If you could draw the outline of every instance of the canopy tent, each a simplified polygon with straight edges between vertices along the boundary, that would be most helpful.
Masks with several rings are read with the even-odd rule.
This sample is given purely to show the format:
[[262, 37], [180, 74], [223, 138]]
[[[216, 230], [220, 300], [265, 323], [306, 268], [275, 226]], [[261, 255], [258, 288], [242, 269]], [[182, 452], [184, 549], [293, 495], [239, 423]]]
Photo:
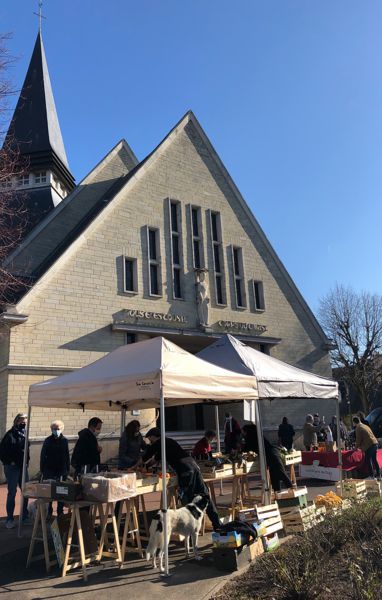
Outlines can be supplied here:
[[[207, 362], [189, 353], [163, 337], [155, 338], [121, 347], [93, 363], [74, 372], [46, 381], [32, 385], [29, 391], [29, 418], [33, 406], [45, 407], [114, 410], [160, 407], [162, 470], [166, 472], [165, 425], [165, 407], [204, 402], [217, 403], [247, 400], [255, 401], [258, 397], [256, 378], [252, 375], [238, 374]], [[164, 531], [167, 531], [166, 517], [167, 501], [167, 488], [163, 485]], [[165, 539], [165, 570], [168, 575], [168, 543]], [[26, 453], [24, 458], [22, 490], [25, 484], [26, 465]], [[26, 444], [28, 443], [30, 418], [28, 419]]]
[[163, 337], [157, 337], [145, 341], [123, 346], [100, 359], [76, 371], [31, 386], [29, 392], [29, 406], [52, 407], [72, 407], [102, 410], [118, 410], [127, 406], [131, 409], [160, 407], [161, 392], [166, 400], [166, 406], [171, 406], [197, 403], [205, 401], [229, 402], [233, 400], [258, 398], [256, 380], [251, 374], [242, 376], [205, 361], [189, 353]]
[[231, 335], [226, 335], [197, 354], [198, 357], [226, 369], [230, 369], [238, 373], [250, 375], [255, 375], [258, 383], [259, 398], [311, 398], [330, 399], [338, 397], [338, 384], [334, 381], [303, 370], [288, 364], [248, 346]]
[[[317, 398], [322, 399], [337, 399], [337, 420], [339, 424], [339, 404], [340, 398], [337, 382], [300, 369], [274, 358], [248, 346], [231, 335], [227, 334], [197, 354], [197, 356], [223, 368], [228, 368], [238, 373], [256, 376], [258, 387], [259, 399], [283, 399], [293, 398], [297, 401], [303, 399]], [[245, 403], [245, 418], [256, 423], [258, 433], [260, 462], [262, 478], [265, 483], [266, 497], [269, 490], [267, 479], [260, 406], [256, 403]], [[338, 456], [340, 468], [342, 464], [342, 457], [340, 445], [340, 428], [337, 426], [337, 436]]]

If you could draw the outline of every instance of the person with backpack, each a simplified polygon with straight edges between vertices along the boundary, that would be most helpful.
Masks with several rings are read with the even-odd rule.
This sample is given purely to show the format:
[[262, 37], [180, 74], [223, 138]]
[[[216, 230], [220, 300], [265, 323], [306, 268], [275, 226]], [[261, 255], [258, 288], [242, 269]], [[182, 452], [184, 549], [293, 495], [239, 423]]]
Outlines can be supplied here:
[[[21, 490], [24, 454], [25, 450], [27, 415], [23, 413], [18, 413], [15, 418], [11, 429], [6, 432], [0, 444], [0, 459], [4, 466], [4, 472], [6, 479], [8, 490], [6, 504], [6, 509], [7, 515], [5, 525], [6, 529], [13, 529], [16, 525], [14, 518], [15, 501], [18, 485]], [[28, 519], [28, 498], [24, 498], [22, 520], [25, 521]], [[29, 463], [29, 445], [28, 443], [27, 454], [27, 467]], [[28, 470], [26, 470], [26, 477], [25, 481], [28, 481]]]

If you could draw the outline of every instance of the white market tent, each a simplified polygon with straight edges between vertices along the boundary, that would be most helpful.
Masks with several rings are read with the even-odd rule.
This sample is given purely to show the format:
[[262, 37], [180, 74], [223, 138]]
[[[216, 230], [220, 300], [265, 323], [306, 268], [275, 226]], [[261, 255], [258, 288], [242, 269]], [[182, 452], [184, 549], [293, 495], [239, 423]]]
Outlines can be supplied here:
[[[224, 368], [228, 368], [238, 373], [256, 376], [258, 386], [259, 400], [266, 399], [288, 399], [293, 398], [297, 401], [303, 399], [337, 399], [337, 420], [339, 424], [339, 404], [340, 398], [337, 382], [300, 369], [274, 358], [248, 346], [231, 335], [227, 334], [197, 354], [198, 357]], [[261, 412], [257, 403], [245, 403], [245, 418], [250, 421], [256, 422], [258, 433], [262, 479], [267, 483], [266, 470], [261, 421]], [[339, 427], [337, 427], [337, 441], [340, 470], [342, 463], [342, 458], [340, 446]]]
[[[152, 339], [121, 347], [93, 363], [78, 370], [53, 379], [32, 385], [29, 391], [29, 417], [33, 406], [45, 407], [90, 409], [99, 410], [115, 410], [159, 407], [161, 422], [162, 463], [166, 466], [165, 435], [165, 407], [205, 402], [217, 403], [247, 400], [256, 401], [258, 395], [256, 378], [252, 375], [235, 373], [205, 361], [185, 351], [163, 337], [157, 337]], [[168, 575], [168, 550], [166, 539], [165, 550], [165, 570]], [[163, 489], [163, 509], [167, 509], [166, 485]], [[25, 452], [24, 460], [22, 489], [24, 489], [26, 470]], [[30, 417], [28, 419], [26, 444], [28, 444]], [[165, 514], [164, 531], [167, 531]]]

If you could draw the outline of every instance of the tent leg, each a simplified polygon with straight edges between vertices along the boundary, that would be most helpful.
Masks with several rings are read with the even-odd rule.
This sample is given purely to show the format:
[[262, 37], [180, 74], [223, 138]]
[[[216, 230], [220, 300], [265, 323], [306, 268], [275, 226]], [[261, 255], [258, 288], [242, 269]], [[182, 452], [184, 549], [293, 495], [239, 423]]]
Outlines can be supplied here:
[[[215, 405], [215, 426], [217, 437], [217, 452], [220, 453], [221, 451], [220, 429], [219, 420], [219, 409], [218, 405]], [[221, 479], [220, 481], [220, 494], [222, 497], [223, 493], [223, 483]]]
[[21, 489], [20, 504], [20, 510], [18, 526], [18, 537], [21, 538], [22, 525], [23, 511], [24, 495], [24, 491], [26, 476], [27, 466], [28, 448], [29, 440], [30, 424], [31, 412], [31, 408], [29, 405], [28, 409], [28, 413], [26, 434], [24, 451], [22, 471]]
[[337, 440], [338, 462], [340, 474], [340, 482], [341, 497], [343, 494], [343, 479], [342, 460], [341, 443], [340, 420], [340, 410], [341, 394], [339, 391], [338, 395], [336, 407], [337, 427]]
[[167, 523], [167, 481], [166, 477], [167, 469], [165, 435], [165, 408], [163, 388], [161, 383], [160, 400], [160, 414], [161, 436], [161, 457], [162, 479], [162, 509], [163, 515], [164, 537], [164, 548], [165, 570], [162, 576], [169, 576], [169, 566], [168, 547], [169, 541]]
[[271, 500], [271, 495], [269, 485], [265, 455], [265, 451], [263, 435], [263, 430], [261, 420], [261, 412], [260, 410], [259, 399], [254, 400], [255, 404], [255, 412], [257, 433], [258, 437], [259, 453], [260, 470], [265, 499], [265, 504], [270, 504]]

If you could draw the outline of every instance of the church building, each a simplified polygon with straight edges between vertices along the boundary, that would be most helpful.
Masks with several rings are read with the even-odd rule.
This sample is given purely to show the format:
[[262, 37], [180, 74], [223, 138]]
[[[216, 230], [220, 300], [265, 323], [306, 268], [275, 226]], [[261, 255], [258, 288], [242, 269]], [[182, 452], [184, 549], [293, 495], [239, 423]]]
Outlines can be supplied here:
[[[122, 138], [76, 186], [69, 168], [55, 106], [42, 39], [39, 32], [25, 81], [9, 129], [29, 162], [28, 174], [11, 184], [28, 192], [29, 230], [21, 243], [7, 258], [6, 267], [29, 284], [11, 304], [0, 307], [0, 436], [11, 426], [15, 413], [26, 409], [29, 385], [79, 368], [122, 345], [162, 335], [194, 354], [228, 332], [263, 352], [319, 375], [330, 376], [329, 341], [263, 232], [194, 114], [189, 110], [158, 145], [141, 161]], [[51, 410], [35, 408], [31, 424], [32, 456], [36, 462], [41, 441], [48, 435], [51, 419], [59, 416], [65, 423], [65, 433], [72, 441], [94, 412], [75, 410]], [[197, 406], [170, 408], [166, 415], [168, 430], [188, 433], [214, 425], [212, 408]], [[264, 411], [265, 426], [275, 429], [285, 413], [295, 425], [302, 425], [306, 413], [320, 408], [319, 401], [296, 408], [290, 400], [281, 405], [274, 401]], [[103, 414], [103, 431], [108, 433], [108, 454], [115, 452], [120, 423], [115, 413]], [[158, 418], [154, 410], [149, 410], [127, 416], [139, 419], [144, 430]], [[233, 411], [242, 422], [242, 407], [234, 407]]]

